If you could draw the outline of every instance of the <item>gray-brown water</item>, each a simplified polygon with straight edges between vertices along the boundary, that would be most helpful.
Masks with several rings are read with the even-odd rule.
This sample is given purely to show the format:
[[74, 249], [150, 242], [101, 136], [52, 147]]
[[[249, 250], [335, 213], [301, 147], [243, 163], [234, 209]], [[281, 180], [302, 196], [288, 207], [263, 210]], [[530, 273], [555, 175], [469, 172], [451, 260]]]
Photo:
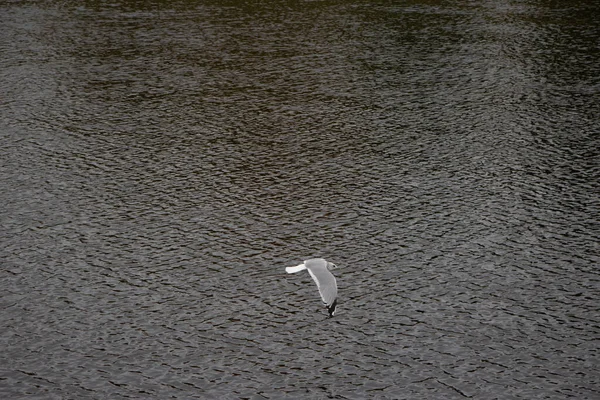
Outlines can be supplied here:
[[[600, 7], [591, 1], [424, 1], [328, 1], [80, 2], [4, 1], [0, 3], [0, 399], [530, 399], [600, 399], [599, 195], [600, 191]], [[317, 255], [335, 263], [340, 294], [336, 316], [329, 320], [309, 274], [287, 275], [283, 269]]]

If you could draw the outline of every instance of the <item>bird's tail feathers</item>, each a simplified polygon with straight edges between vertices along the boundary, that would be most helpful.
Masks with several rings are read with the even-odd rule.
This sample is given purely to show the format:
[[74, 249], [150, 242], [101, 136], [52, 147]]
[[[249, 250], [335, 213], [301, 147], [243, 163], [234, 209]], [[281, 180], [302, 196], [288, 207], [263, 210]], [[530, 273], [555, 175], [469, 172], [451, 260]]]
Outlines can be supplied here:
[[306, 269], [306, 267], [304, 264], [300, 264], [300, 265], [293, 267], [286, 267], [285, 269], [287, 273], [296, 273]]

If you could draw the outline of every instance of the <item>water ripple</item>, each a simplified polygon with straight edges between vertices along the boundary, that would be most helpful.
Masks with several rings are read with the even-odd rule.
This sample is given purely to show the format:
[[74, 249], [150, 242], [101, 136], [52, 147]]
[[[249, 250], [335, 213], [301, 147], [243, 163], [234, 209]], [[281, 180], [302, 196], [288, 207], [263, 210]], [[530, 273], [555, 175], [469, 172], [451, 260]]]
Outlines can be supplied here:
[[[598, 242], [598, 99], [597, 7], [586, 3], [564, 6], [504, 4], [411, 5], [314, 3], [250, 6], [234, 1], [224, 4], [89, 4], [78, 6], [35, 2], [1, 5], [0, 22], [7, 29], [0, 42], [3, 66], [0, 76], [3, 98], [0, 235], [2, 331], [0, 398], [277, 398], [401, 399], [420, 398], [598, 398]], [[283, 268], [315, 255], [336, 261], [340, 296], [337, 317], [328, 320], [309, 275], [289, 278]]]

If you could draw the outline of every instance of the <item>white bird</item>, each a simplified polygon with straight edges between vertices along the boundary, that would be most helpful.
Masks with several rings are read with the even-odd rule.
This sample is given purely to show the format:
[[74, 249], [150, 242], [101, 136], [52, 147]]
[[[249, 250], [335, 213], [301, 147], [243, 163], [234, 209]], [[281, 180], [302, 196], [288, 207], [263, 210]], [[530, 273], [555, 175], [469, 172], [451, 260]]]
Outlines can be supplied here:
[[337, 302], [337, 286], [335, 276], [329, 271], [338, 267], [336, 265], [321, 258], [305, 260], [304, 263], [294, 267], [286, 267], [286, 273], [295, 273], [307, 269], [310, 275], [317, 285], [321, 297], [329, 313], [329, 317], [333, 317], [335, 313]]

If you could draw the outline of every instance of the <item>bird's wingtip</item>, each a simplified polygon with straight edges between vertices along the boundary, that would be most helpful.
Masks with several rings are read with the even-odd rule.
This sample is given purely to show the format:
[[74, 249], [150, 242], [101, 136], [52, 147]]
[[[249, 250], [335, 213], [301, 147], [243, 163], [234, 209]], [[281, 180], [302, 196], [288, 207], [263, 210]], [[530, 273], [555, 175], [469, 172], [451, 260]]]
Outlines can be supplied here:
[[335, 314], [337, 303], [337, 299], [335, 299], [331, 305], [327, 305], [326, 304], [327, 308], [329, 314], [329, 317], [332, 318]]

